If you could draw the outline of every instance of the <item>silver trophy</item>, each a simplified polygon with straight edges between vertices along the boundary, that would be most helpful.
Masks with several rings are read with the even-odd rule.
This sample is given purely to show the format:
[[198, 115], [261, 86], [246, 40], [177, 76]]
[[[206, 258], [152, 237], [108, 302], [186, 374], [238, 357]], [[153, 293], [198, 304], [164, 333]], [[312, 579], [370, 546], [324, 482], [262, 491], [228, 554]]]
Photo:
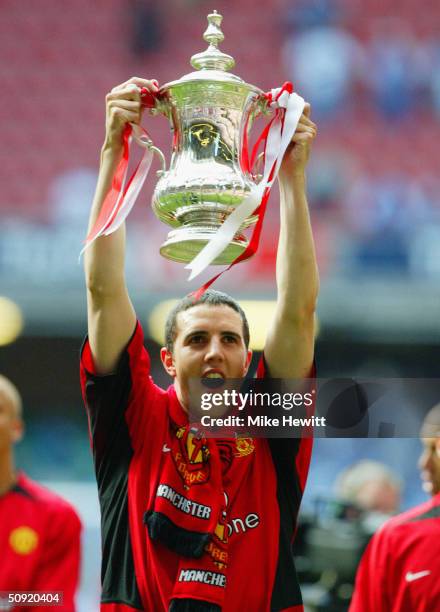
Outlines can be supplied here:
[[[208, 27], [204, 34], [204, 39], [209, 45], [205, 51], [192, 56], [191, 64], [196, 70], [161, 87], [153, 113], [160, 113], [168, 116], [174, 134], [170, 167], [166, 171], [164, 155], [154, 147], [162, 158], [163, 168], [158, 174], [160, 178], [155, 188], [152, 201], [153, 209], [157, 217], [172, 228], [160, 250], [163, 256], [174, 261], [188, 263], [195, 257], [213, 236], [228, 216], [248, 196], [260, 177], [243, 168], [242, 151], [254, 118], [259, 114], [266, 111], [266, 102], [263, 92], [258, 88], [245, 82], [239, 77], [228, 72], [236, 64], [233, 58], [219, 50], [218, 45], [225, 38], [220, 28], [222, 16], [215, 11], [208, 16]], [[257, 221], [257, 215], [250, 215], [243, 223], [227, 247], [212, 263], [217, 264], [229, 264], [244, 251], [249, 243], [242, 232]]]

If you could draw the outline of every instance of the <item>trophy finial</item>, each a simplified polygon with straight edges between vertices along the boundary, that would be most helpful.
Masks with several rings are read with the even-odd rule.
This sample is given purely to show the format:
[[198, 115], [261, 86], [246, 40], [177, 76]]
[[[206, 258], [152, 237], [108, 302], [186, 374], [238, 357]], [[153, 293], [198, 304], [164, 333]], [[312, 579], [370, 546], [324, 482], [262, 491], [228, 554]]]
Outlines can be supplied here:
[[224, 17], [215, 10], [207, 16], [208, 26], [203, 36], [204, 40], [210, 45], [204, 52], [196, 54], [191, 57], [191, 65], [198, 70], [202, 69], [227, 71], [234, 67], [235, 61], [231, 56], [224, 53], [218, 49], [218, 44], [224, 40], [224, 35], [220, 27]]
[[217, 48], [219, 43], [224, 40], [224, 35], [220, 28], [223, 17], [222, 15], [218, 14], [216, 10], [212, 11], [214, 12], [207, 16], [208, 23], [208, 27], [205, 32], [203, 36], [204, 40], [211, 45]]

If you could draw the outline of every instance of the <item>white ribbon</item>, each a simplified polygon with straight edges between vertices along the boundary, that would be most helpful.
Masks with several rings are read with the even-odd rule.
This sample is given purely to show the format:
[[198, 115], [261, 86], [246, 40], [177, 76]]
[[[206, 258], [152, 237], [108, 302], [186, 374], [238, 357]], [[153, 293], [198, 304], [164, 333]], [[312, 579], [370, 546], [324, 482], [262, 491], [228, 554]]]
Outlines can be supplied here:
[[[132, 133], [133, 139], [141, 146], [145, 148], [144, 154], [128, 188], [123, 202], [111, 224], [105, 231], [103, 235], [109, 235], [117, 230], [125, 220], [132, 209], [148, 174], [150, 169], [153, 157], [153, 153], [148, 147], [151, 142], [143, 139], [142, 137], [144, 134], [141, 128], [135, 124], [131, 124], [133, 130]], [[127, 170], [123, 182], [122, 193], [125, 188]], [[119, 196], [118, 201], [119, 202], [121, 196]]]
[[[124, 173], [120, 190], [117, 199], [107, 220], [93, 239], [86, 243], [80, 253], [79, 258], [83, 253], [98, 237], [105, 235], [109, 235], [116, 231], [123, 223], [132, 209], [148, 174], [150, 169], [153, 157], [153, 153], [149, 148], [151, 142], [141, 127], [131, 123], [132, 131], [128, 141], [129, 153], [126, 167]], [[124, 197], [125, 188], [127, 182], [128, 166], [133, 138], [141, 147], [145, 148], [143, 156], [133, 176], [130, 184]], [[111, 224], [106, 225], [111, 218]]]
[[[250, 193], [236, 209], [231, 213], [212, 238], [198, 254], [185, 268], [191, 271], [188, 280], [190, 281], [197, 276], [221, 254], [233, 238], [246, 218], [254, 212], [259, 205], [266, 189], [271, 187], [277, 175], [285, 152], [295, 132], [305, 104], [304, 99], [295, 93], [289, 94], [286, 90], [276, 100], [281, 88], [272, 90], [272, 108], [286, 108], [283, 126], [280, 116], [276, 117], [271, 126], [267, 137], [263, 178], [258, 184], [253, 187]], [[269, 178], [275, 165], [274, 174], [269, 182]]]

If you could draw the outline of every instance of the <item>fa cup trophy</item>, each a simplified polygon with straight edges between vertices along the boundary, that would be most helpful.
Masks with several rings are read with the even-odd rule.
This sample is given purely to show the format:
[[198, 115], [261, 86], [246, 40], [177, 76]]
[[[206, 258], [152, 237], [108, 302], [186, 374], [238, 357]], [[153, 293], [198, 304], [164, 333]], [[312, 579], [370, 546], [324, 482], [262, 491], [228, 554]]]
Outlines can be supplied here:
[[[160, 250], [162, 256], [178, 262], [190, 262], [213, 237], [228, 216], [251, 192], [257, 179], [242, 166], [242, 151], [254, 117], [264, 109], [267, 103], [261, 90], [245, 82], [239, 77], [228, 72], [236, 64], [233, 58], [219, 50], [218, 45], [225, 38], [220, 28], [222, 16], [215, 11], [208, 16], [208, 26], [203, 38], [210, 44], [205, 51], [192, 56], [191, 64], [196, 70], [161, 87], [154, 112], [166, 115], [170, 120], [174, 134], [173, 146], [169, 170], [161, 171], [159, 180], [154, 191], [152, 205], [157, 217], [172, 228]], [[244, 251], [248, 243], [242, 231], [257, 221], [256, 215], [250, 215], [244, 221], [225, 249], [210, 263], [219, 264], [229, 264]]]
[[[271, 186], [276, 177], [282, 157], [291, 140], [304, 107], [304, 100], [294, 92], [290, 83], [266, 93], [228, 71], [235, 65], [234, 59], [217, 48], [224, 37], [220, 28], [222, 16], [215, 11], [208, 16], [208, 27], [203, 36], [209, 47], [205, 51], [192, 56], [191, 63], [196, 70], [161, 87], [150, 104], [152, 114], [164, 114], [169, 120], [174, 134], [170, 166], [167, 170], [164, 155], [151, 141], [143, 128], [134, 124], [127, 126], [124, 136], [126, 170], [117, 172], [118, 176], [124, 174], [122, 185], [113, 186], [96, 225], [87, 238], [86, 247], [100, 235], [106, 235], [116, 230], [129, 213], [139, 193], [149, 169], [153, 152], [160, 156], [163, 165], [153, 196], [152, 206], [157, 217], [172, 228], [159, 252], [168, 259], [189, 264], [192, 279], [210, 264], [228, 264], [249, 257], [255, 250]], [[255, 116], [270, 111], [274, 112], [271, 121], [258, 140], [251, 154], [248, 150], [249, 133]], [[131, 137], [147, 149], [142, 162], [130, 180], [126, 181], [127, 162]], [[255, 174], [258, 146], [264, 143], [262, 174]], [[250, 246], [242, 231], [257, 223], [257, 228]]]

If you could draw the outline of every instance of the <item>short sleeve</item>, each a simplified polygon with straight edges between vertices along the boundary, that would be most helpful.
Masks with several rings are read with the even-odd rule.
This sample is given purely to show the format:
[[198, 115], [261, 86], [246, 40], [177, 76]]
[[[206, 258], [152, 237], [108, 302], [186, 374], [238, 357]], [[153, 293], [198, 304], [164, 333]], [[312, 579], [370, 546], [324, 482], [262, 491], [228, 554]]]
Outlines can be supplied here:
[[150, 359], [143, 343], [144, 338], [141, 326], [138, 322], [134, 332], [120, 359], [115, 373], [104, 376], [97, 376], [88, 339], [85, 340], [81, 353], [80, 373], [82, 392], [88, 416], [90, 437], [96, 469], [99, 470], [105, 458], [113, 457], [114, 462], [128, 460], [128, 455], [141, 446], [156, 404], [155, 397], [161, 391], [153, 382], [150, 376]]
[[[287, 582], [285, 577], [295, 575], [295, 570], [292, 552], [292, 545], [296, 532], [298, 514], [305, 486], [310, 463], [313, 440], [311, 435], [301, 437], [283, 438], [268, 438], [264, 441], [267, 445], [271, 456], [276, 478], [276, 491], [279, 514], [279, 525], [278, 560], [273, 593], [286, 593], [286, 584], [288, 584], [289, 596], [295, 598], [301, 596], [295, 590], [292, 582]], [[270, 378], [270, 374], [262, 354], [257, 370], [257, 378]], [[306, 382], [313, 387], [316, 375], [314, 365]], [[306, 409], [306, 416], [312, 416], [314, 412], [314, 404]], [[275, 387], [279, 381], [273, 379]]]
[[[150, 359], [143, 343], [144, 339], [141, 325], [137, 323], [134, 333], [120, 359], [114, 374], [107, 376], [96, 376], [89, 344], [86, 339], [81, 356], [81, 383], [89, 421], [89, 428], [101, 513], [102, 564], [101, 569], [102, 601], [122, 600], [133, 602], [133, 608], [142, 609], [134, 569], [134, 552], [130, 532], [127, 528], [130, 522], [129, 498], [130, 474], [136, 473], [136, 482], [141, 482], [148, 494], [150, 472], [147, 466], [151, 466], [167, 422], [167, 411], [163, 409], [165, 392], [155, 385], [150, 376]], [[133, 465], [139, 468], [140, 463], [146, 471], [131, 469]]]
[[[280, 438], [268, 438], [267, 441], [277, 479], [277, 497], [280, 510], [280, 526], [283, 536], [280, 540], [280, 549], [279, 554], [281, 563], [287, 565], [291, 563], [291, 553], [290, 544], [293, 540], [295, 535], [298, 515], [307, 479], [311, 458], [313, 443], [312, 432], [308, 432], [300, 437]], [[257, 377], [268, 377], [268, 370], [262, 355], [257, 371]], [[308, 385], [314, 387], [316, 374], [314, 363], [308, 379]], [[311, 406], [306, 408], [304, 416], [308, 417], [314, 415], [314, 401]]]
[[[302, 437], [282, 438], [273, 438], [268, 440], [270, 449], [280, 483], [286, 482], [291, 490], [295, 490], [293, 507], [298, 508], [302, 498], [306, 483], [310, 465], [313, 443], [313, 431], [306, 431]], [[269, 377], [268, 369], [263, 354], [259, 361], [256, 374], [257, 378], [262, 378]], [[307, 391], [315, 389], [316, 373], [316, 367], [314, 362], [307, 378]], [[315, 412], [315, 401], [316, 393], [312, 393], [313, 402], [305, 409], [305, 417], [311, 417]]]

